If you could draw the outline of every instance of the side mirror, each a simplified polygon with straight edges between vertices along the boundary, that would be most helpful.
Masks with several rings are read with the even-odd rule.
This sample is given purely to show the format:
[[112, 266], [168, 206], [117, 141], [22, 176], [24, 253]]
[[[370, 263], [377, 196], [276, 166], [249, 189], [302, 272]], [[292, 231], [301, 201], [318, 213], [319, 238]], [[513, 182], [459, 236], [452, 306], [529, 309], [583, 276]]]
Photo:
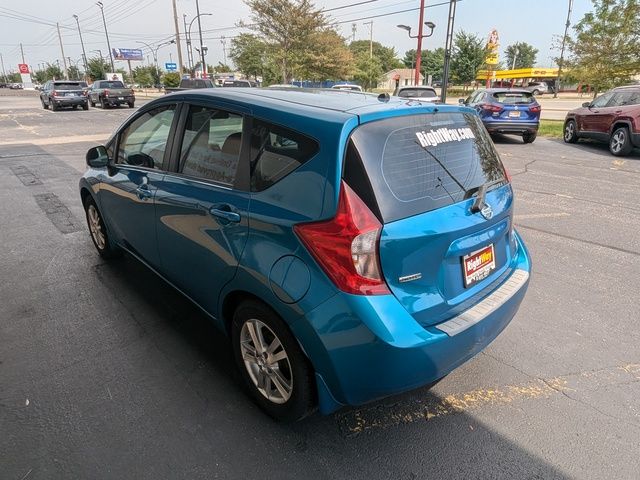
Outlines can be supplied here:
[[101, 145], [93, 148], [89, 149], [86, 155], [86, 162], [89, 167], [94, 168], [103, 168], [108, 165], [109, 159], [107, 151], [105, 147]]
[[458, 103], [461, 105], [465, 105], [465, 103], [466, 103], [464, 98], [459, 98]]
[[584, 102], [583, 104], [582, 102], [582, 107], [585, 108], [589, 108], [591, 106], [591, 102]]

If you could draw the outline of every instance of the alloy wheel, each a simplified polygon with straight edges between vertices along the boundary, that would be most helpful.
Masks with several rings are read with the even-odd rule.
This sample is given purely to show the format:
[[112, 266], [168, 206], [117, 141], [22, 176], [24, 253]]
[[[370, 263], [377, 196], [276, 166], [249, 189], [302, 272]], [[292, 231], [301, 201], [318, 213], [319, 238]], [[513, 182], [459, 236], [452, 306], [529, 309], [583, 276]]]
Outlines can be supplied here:
[[249, 319], [242, 326], [240, 334], [240, 345], [242, 357], [245, 367], [255, 387], [266, 399], [276, 404], [283, 404], [287, 402], [293, 393], [293, 377], [292, 370], [288, 355], [282, 343], [275, 333], [264, 323], [256, 319]]
[[97, 246], [99, 250], [104, 250], [106, 245], [106, 239], [102, 227], [99, 213], [94, 205], [89, 205], [87, 211], [87, 215], [89, 222], [89, 226], [92, 237]]
[[565, 132], [564, 137], [565, 141], [569, 142], [573, 137], [575, 133], [575, 127], [573, 122], [568, 122], [566, 126], [565, 127]]
[[625, 133], [623, 129], [619, 129], [619, 130], [615, 132], [611, 139], [611, 149], [613, 153], [619, 153], [622, 149], [624, 145], [626, 140]]

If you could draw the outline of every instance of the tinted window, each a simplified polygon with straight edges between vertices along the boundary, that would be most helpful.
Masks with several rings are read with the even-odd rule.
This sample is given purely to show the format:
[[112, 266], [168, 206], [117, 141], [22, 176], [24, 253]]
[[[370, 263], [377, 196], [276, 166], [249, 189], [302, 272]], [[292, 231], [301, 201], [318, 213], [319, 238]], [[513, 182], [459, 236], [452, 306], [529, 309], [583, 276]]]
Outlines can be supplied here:
[[594, 107], [605, 107], [612, 98], [613, 96], [613, 92], [607, 92], [594, 100], [592, 103], [593, 108]]
[[499, 103], [506, 104], [527, 104], [534, 103], [535, 99], [532, 93], [526, 92], [497, 92], [492, 95], [494, 101]]
[[506, 181], [504, 169], [490, 138], [476, 115], [455, 112], [408, 116], [372, 122], [358, 127], [351, 137], [352, 144], [346, 162], [344, 176], [346, 181], [364, 199], [375, 198], [376, 205], [369, 204], [373, 211], [379, 211], [382, 221], [389, 222], [446, 206], [464, 200], [478, 187], [485, 183], [493, 181]]
[[54, 89], [57, 90], [81, 90], [82, 88], [81, 84], [77, 82], [73, 83], [74, 82], [67, 82], [65, 83], [55, 83], [54, 85]]
[[625, 90], [616, 92], [613, 97], [608, 106], [617, 106], [636, 105], [640, 104], [640, 90], [635, 91], [631, 90]]
[[161, 169], [169, 133], [175, 113], [175, 104], [156, 108], [145, 113], [134, 120], [120, 135], [117, 163]]
[[318, 143], [314, 140], [292, 130], [258, 120], [254, 120], [251, 138], [251, 191], [260, 191], [269, 187], [290, 173], [315, 155], [319, 148]]
[[403, 89], [399, 92], [398, 97], [428, 98], [435, 98], [436, 94], [434, 90], [428, 89], [419, 89], [413, 88], [411, 89]]
[[206, 107], [191, 106], [189, 112], [181, 150], [180, 170], [183, 174], [232, 186], [234, 182], [240, 153], [243, 122], [243, 117], [240, 115]]

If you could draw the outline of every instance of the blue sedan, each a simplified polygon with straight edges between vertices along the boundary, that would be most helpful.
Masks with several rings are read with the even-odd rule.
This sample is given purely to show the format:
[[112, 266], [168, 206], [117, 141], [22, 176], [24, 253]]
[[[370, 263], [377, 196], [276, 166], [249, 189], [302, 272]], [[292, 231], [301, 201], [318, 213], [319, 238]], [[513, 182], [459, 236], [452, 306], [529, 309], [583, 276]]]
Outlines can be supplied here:
[[88, 150], [87, 169], [79, 184], [91, 237], [99, 254], [107, 260], [127, 251], [197, 304], [230, 339], [238, 368], [251, 397], [269, 416], [286, 421], [301, 419], [318, 407], [325, 415], [345, 405], [356, 405], [435, 382], [485, 348], [512, 320], [527, 290], [530, 272], [530, 255], [513, 225], [513, 193], [507, 173], [478, 116], [471, 108], [428, 104], [353, 92], [231, 88], [178, 92], [150, 102], [128, 119], [106, 144]]

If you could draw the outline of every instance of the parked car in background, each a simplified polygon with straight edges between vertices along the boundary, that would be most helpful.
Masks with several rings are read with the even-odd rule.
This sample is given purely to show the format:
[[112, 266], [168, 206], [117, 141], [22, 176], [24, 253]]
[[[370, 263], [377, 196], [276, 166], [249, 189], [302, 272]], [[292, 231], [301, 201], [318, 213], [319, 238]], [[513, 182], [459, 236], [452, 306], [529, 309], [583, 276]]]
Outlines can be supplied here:
[[478, 113], [482, 122], [489, 133], [513, 134], [522, 136], [524, 143], [531, 143], [535, 140], [539, 126], [541, 107], [534, 97], [532, 92], [520, 89], [513, 89], [497, 88], [475, 91], [466, 99], [459, 99], [460, 103], [474, 108]]
[[431, 102], [436, 103], [440, 101], [435, 89], [431, 86], [423, 85], [419, 85], [415, 86], [405, 86], [397, 87], [392, 95], [407, 99]]
[[297, 89], [302, 88], [296, 85], [290, 84], [274, 84], [270, 85], [266, 88], [279, 88], [283, 89], [290, 88]]
[[601, 95], [592, 101], [583, 103], [582, 107], [568, 112], [564, 124], [564, 141], [568, 143], [575, 143], [582, 138], [588, 138], [608, 143], [610, 152], [616, 156], [624, 156], [630, 154], [634, 146], [640, 148], [640, 85], [632, 85], [613, 89]]
[[89, 109], [89, 103], [86, 93], [83, 89], [82, 82], [75, 81], [49, 80], [44, 85], [40, 93], [41, 104], [44, 109], [50, 109], [56, 111], [62, 108], [69, 107], [73, 108], [82, 107], [84, 111]]
[[259, 86], [257, 82], [251, 80], [243, 79], [236, 79], [234, 80], [224, 80], [221, 86], [224, 87], [230, 87], [251, 88], [255, 88]]
[[410, 102], [386, 96], [350, 95], [328, 90], [206, 89], [154, 99], [129, 118], [105, 145], [90, 149], [86, 157], [88, 168], [78, 185], [92, 240], [100, 256], [109, 259], [126, 250], [197, 303], [230, 338], [236, 365], [251, 397], [268, 414], [280, 420], [299, 420], [317, 405], [325, 415], [345, 405], [355, 405], [435, 382], [485, 348], [509, 324], [526, 292], [530, 273], [530, 257], [513, 224], [513, 190], [500, 158], [478, 116], [466, 107]]
[[211, 79], [199, 78], [189, 78], [185, 79], [181, 79], [179, 87], [165, 87], [165, 93], [171, 93], [179, 91], [189, 90], [193, 89], [212, 88], [217, 88], [217, 86]]
[[12, 89], [23, 89], [23, 84], [21, 83], [12, 83], [9, 88]]
[[361, 92], [363, 91], [361, 86], [353, 84], [336, 84], [331, 87], [331, 89], [348, 91]]
[[527, 86], [522, 88], [534, 94], [532, 95], [542, 95], [546, 93], [550, 93], [553, 91], [546, 82], [529, 82]]
[[132, 108], [135, 106], [135, 95], [133, 89], [126, 87], [121, 81], [115, 80], [96, 80], [88, 90], [88, 96], [89, 102], [93, 108], [98, 104], [104, 109], [125, 104]]

